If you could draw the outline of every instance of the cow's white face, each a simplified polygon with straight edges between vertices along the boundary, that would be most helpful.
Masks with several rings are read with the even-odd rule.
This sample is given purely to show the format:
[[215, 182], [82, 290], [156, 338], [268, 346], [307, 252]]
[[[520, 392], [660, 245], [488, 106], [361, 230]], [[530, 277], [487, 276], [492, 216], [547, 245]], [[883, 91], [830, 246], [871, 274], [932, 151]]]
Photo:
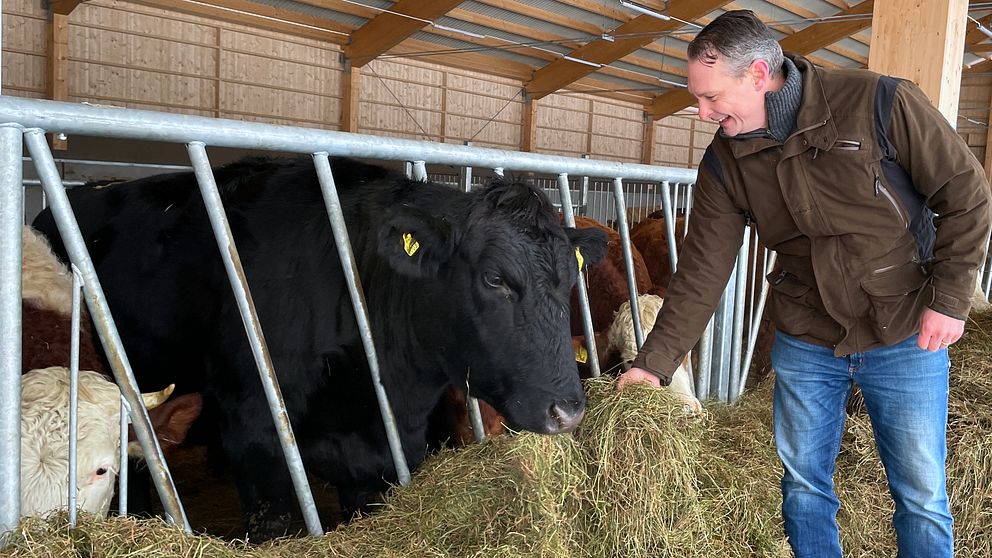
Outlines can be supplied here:
[[[53, 367], [29, 372], [22, 376], [21, 457], [21, 514], [27, 516], [42, 516], [68, 507], [68, 428], [69, 374], [65, 367]], [[116, 386], [95, 372], [79, 371], [79, 390], [77, 468], [77, 499], [79, 510], [104, 515], [108, 512], [118, 468], [120, 401], [120, 391]]]

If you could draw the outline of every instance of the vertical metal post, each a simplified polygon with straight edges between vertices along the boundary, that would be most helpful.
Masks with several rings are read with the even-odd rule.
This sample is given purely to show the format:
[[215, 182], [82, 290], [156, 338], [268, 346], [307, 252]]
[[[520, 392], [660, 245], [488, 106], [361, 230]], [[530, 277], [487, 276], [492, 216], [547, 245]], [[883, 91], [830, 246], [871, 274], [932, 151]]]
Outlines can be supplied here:
[[413, 163], [409, 161], [404, 161], [404, 174], [408, 180], [413, 178]]
[[477, 398], [469, 396], [467, 399], [467, 406], [474, 437], [475, 441], [480, 443], [486, 441], [486, 436], [484, 424], [482, 420], [479, 402]]
[[[578, 214], [584, 216], [588, 214], [588, 197], [590, 180], [588, 176], [583, 176], [580, 180], [580, 184], [578, 206]], [[582, 159], [589, 159], [591, 155], [587, 154], [583, 154]]]
[[149, 470], [168, 517], [182, 526], [187, 533], [191, 531], [166, 463], [137, 388], [137, 384], [112, 317], [97, 274], [83, 239], [42, 130], [38, 129], [25, 130], [24, 137], [38, 174], [49, 198], [53, 215], [66, 249], [72, 262], [82, 275], [87, 306], [96, 327], [116, 381], [131, 410], [135, 432], [144, 453]]
[[676, 247], [675, 228], [675, 218], [672, 204], [671, 187], [668, 181], [662, 182], [662, 200], [665, 219], [666, 233], [669, 250], [669, 256], [672, 275], [676, 273], [678, 256]]
[[246, 277], [206, 153], [205, 146], [202, 142], [190, 142], [187, 148], [201, 194], [238, 307], [261, 379], [263, 388], [299, 502], [309, 533], [313, 536], [321, 536], [323, 532], [284, 401], [254, 305]]
[[119, 428], [121, 444], [120, 444], [118, 486], [118, 514], [121, 518], [127, 516], [128, 508], [128, 451], [129, 417], [130, 413], [127, 407], [126, 401], [122, 395], [120, 403], [120, 421]]
[[734, 304], [729, 377], [727, 402], [732, 403], [736, 401], [739, 390], [741, 371], [741, 360], [744, 316], [745, 312], [745, 289], [747, 281], [746, 272], [748, 265], [750, 243], [749, 240], [752, 228], [748, 226], [744, 230], [742, 242], [737, 261], [736, 279], [734, 295]]
[[[713, 353], [711, 371], [711, 377], [710, 396], [724, 402], [728, 401], [728, 396], [730, 365], [729, 359], [730, 355], [730, 343], [732, 334], [733, 304], [733, 297], [736, 281], [736, 266], [724, 291], [714, 317], [714, 323], [712, 343]], [[712, 382], [714, 374], [716, 382]]]
[[621, 239], [626, 273], [632, 320], [634, 329], [636, 346], [638, 351], [643, 344], [645, 335], [643, 331], [640, 319], [637, 285], [630, 242], [630, 235], [627, 224], [626, 215], [626, 205], [624, 197], [622, 178], [614, 178], [614, 196], [616, 203], [616, 210], [617, 226]]
[[700, 338], [698, 345], [698, 367], [695, 378], [695, 392], [698, 399], [705, 399], [709, 397], [711, 382], [712, 370], [713, 350], [712, 343], [715, 317], [711, 317]]
[[70, 387], [69, 402], [68, 485], [68, 504], [69, 526], [75, 529], [77, 520], [77, 469], [78, 413], [79, 342], [80, 322], [81, 315], [80, 306], [81, 275], [77, 267], [72, 265], [72, 287], [70, 337]]
[[21, 230], [23, 221], [22, 152], [22, 126], [3, 123], [0, 127], [0, 329], [3, 333], [0, 337], [0, 547], [4, 546], [5, 534], [18, 526], [20, 518], [20, 427], [22, 337], [21, 316]]
[[494, 167], [493, 170], [494, 174], [501, 178], [505, 177], [504, 176], [504, 171], [503, 167]]
[[[472, 188], [473, 170], [472, 166], [463, 166], [460, 175], [460, 184], [462, 191], [466, 193], [470, 192]], [[473, 142], [469, 141], [464, 141], [464, 146], [471, 146]]]
[[425, 161], [421, 160], [413, 161], [412, 176], [412, 180], [423, 182], [425, 182], [428, 180]]
[[[595, 342], [595, 335], [588, 295], [586, 281], [586, 274], [585, 270], [580, 270], [579, 277], [577, 284], [579, 302], [584, 334], [586, 338], [591, 377], [598, 377], [600, 373], [598, 358], [598, 352]], [[561, 199], [561, 206], [566, 227], [575, 228], [575, 219], [571, 199], [571, 195], [567, 173], [561, 173], [558, 177], [558, 183]]]
[[[748, 348], [743, 365], [742, 376], [738, 390], [738, 397], [743, 394], [750, 369], [756, 342], [761, 326], [761, 321], [768, 293], [769, 287], [767, 280], [761, 279], [762, 287], [758, 304], [755, 314], [756, 318], [756, 322], [752, 327], [749, 336]], [[772, 251], [762, 271], [766, 272], [774, 267], [778, 253]]]
[[375, 391], [386, 432], [389, 445], [400, 484], [405, 485], [410, 481], [410, 475], [394, 415], [382, 382], [377, 354], [372, 336], [367, 306], [345, 222], [341, 205], [337, 192], [327, 152], [313, 153], [316, 170], [342, 268], [349, 290], [354, 312], [369, 365]]

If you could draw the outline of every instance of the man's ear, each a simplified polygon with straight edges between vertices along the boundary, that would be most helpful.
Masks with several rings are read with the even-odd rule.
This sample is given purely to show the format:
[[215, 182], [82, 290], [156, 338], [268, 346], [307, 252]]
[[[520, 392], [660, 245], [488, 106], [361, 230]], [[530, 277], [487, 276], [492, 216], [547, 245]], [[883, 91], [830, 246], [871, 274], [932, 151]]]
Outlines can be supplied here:
[[443, 218], [436, 217], [416, 208], [408, 206], [402, 206], [389, 214], [379, 230], [378, 241], [378, 254], [386, 260], [391, 268], [398, 273], [407, 277], [418, 279], [436, 276], [439, 268], [450, 259], [455, 247], [454, 230], [450, 222]]
[[760, 90], [770, 81], [772, 72], [768, 62], [762, 59], [757, 59], [751, 63], [748, 69], [752, 83], [756, 90]]
[[605, 255], [607, 250], [608, 236], [605, 232], [596, 228], [589, 228], [575, 229], [565, 227], [564, 230], [572, 245], [576, 252], [576, 257], [579, 263], [580, 268], [585, 268], [593, 266], [599, 263]]

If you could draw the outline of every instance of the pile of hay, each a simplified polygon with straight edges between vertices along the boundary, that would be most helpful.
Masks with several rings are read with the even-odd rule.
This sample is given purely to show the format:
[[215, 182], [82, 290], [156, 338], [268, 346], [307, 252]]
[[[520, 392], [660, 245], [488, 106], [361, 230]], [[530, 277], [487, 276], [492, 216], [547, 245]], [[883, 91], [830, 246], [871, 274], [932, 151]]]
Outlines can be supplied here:
[[[24, 557], [55, 556], [298, 557], [302, 555], [356, 557], [557, 557], [586, 556], [627, 557], [782, 557], [791, 555], [782, 534], [779, 487], [781, 468], [773, 449], [770, 380], [731, 407], [709, 403], [706, 419], [683, 418], [680, 404], [663, 392], [636, 386], [617, 394], [610, 379], [588, 382], [589, 404], [586, 420], [574, 435], [547, 437], [528, 434], [500, 438], [456, 451], [445, 451], [422, 465], [410, 486], [394, 489], [378, 514], [340, 528], [321, 539], [285, 539], [257, 547], [205, 537], [189, 537], [157, 521], [86, 519], [70, 534], [63, 518], [26, 521], [0, 556]], [[970, 322], [966, 336], [953, 350], [949, 444], [950, 495], [955, 519], [958, 557], [992, 556], [992, 381], [992, 313]], [[866, 416], [852, 416], [842, 449], [837, 483], [843, 505], [839, 519], [846, 556], [893, 556], [895, 547], [889, 519], [892, 510]]]

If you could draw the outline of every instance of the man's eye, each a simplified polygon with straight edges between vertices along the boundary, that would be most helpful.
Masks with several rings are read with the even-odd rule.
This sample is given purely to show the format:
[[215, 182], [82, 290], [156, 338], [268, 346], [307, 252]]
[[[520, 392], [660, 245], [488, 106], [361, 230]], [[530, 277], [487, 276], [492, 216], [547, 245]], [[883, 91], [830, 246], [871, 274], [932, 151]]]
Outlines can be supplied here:
[[498, 288], [504, 286], [503, 278], [498, 274], [494, 273], [484, 273], [484, 281], [487, 286], [494, 288]]

